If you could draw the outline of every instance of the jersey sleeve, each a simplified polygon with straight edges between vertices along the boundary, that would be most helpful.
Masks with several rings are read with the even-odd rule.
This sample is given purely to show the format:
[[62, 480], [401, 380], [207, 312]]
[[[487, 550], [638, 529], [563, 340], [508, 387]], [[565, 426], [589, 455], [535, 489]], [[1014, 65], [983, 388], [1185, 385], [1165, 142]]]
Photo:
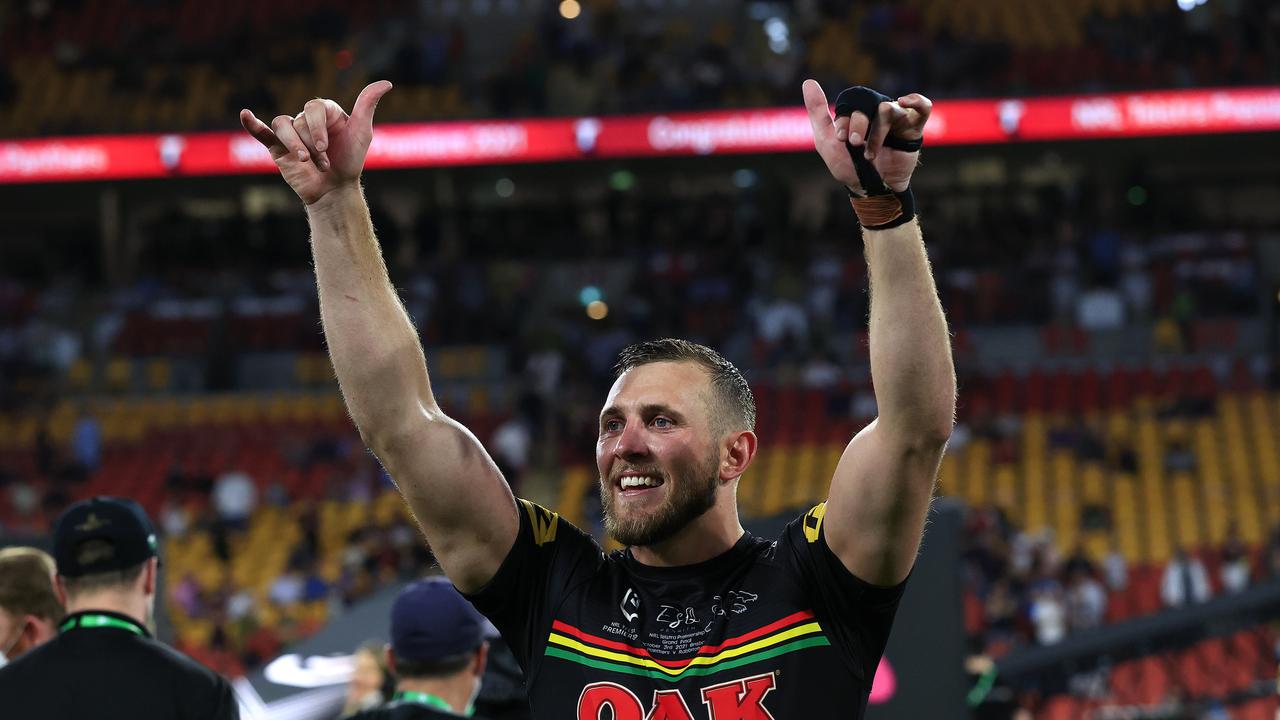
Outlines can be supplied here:
[[604, 561], [604, 552], [592, 537], [546, 508], [517, 497], [520, 525], [515, 543], [493, 578], [477, 592], [465, 595], [501, 632], [527, 679], [531, 673], [530, 662], [545, 643], [557, 605], [575, 585], [591, 577]]
[[827, 544], [822, 527], [826, 506], [823, 502], [787, 525], [780, 540], [779, 556], [798, 577], [802, 588], [814, 604], [814, 611], [820, 623], [838, 646], [857, 677], [869, 683], [885, 650], [891, 626], [907, 581], [888, 587], [873, 585], [859, 578], [848, 570]]

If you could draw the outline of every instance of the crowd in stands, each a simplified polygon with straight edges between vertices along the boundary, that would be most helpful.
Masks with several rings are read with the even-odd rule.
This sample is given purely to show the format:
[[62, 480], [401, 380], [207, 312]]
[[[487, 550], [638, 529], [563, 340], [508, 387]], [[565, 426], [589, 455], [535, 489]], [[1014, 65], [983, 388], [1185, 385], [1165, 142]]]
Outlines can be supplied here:
[[[855, 235], [852, 215], [828, 184], [801, 183], [704, 194], [612, 192], [597, 198], [519, 206], [427, 208], [406, 224], [375, 204], [374, 216], [397, 285], [428, 347], [502, 343], [509, 352], [507, 369], [529, 375], [528, 409], [553, 392], [576, 395], [560, 382], [606, 382], [615, 352], [634, 338], [673, 335], [701, 339], [746, 365], [819, 386], [833, 385], [832, 368], [856, 359], [844, 337], [865, 329], [867, 302], [865, 261], [845, 239]], [[1154, 322], [1152, 344], [1163, 353], [1195, 352], [1204, 340], [1196, 325], [1201, 318], [1251, 317], [1259, 308], [1258, 227], [1222, 228], [1153, 186], [1151, 207], [1099, 209], [1102, 192], [1084, 183], [1040, 196], [1033, 204], [989, 205], [976, 214], [926, 207], [929, 243], [943, 304], [957, 329], [995, 325], [1059, 326], [1101, 332]], [[321, 350], [303, 221], [295, 215], [235, 216], [219, 221], [174, 210], [154, 218], [141, 232], [146, 258], [131, 284], [110, 289], [45, 266], [0, 279], [0, 405], [12, 401], [15, 379], [32, 374], [65, 375], [78, 359], [120, 355], [204, 355], [203, 378], [173, 377], [174, 390], [229, 389], [235, 382], [235, 355], [250, 350]], [[579, 300], [592, 284], [611, 311], [601, 320], [588, 319]], [[588, 277], [569, 289], [560, 281], [567, 276]], [[74, 267], [75, 248], [69, 248], [65, 267]]]
[[[247, 105], [269, 116], [296, 107], [315, 94], [346, 96], [369, 79], [388, 78], [402, 87], [378, 111], [384, 120], [553, 114], [581, 114], [795, 104], [803, 76], [841, 85], [853, 77], [892, 93], [922, 90], [938, 96], [1017, 95], [1140, 88], [1273, 83], [1280, 79], [1280, 13], [1267, 0], [1215, 0], [1186, 12], [1169, 0], [1076, 0], [1060, 3], [957, 4], [924, 0], [903, 3], [803, 0], [792, 3], [727, 1], [699, 4], [617, 0], [585, 0], [580, 18], [562, 19], [555, 3], [496, 0], [429, 2], [385, 0], [352, 6], [331, 0], [276, 5], [246, 2], [80, 0], [21, 3], [0, 16], [0, 109], [0, 132], [7, 136], [82, 132], [234, 128], [237, 110]], [[127, 112], [100, 114], [98, 104], [109, 97]]]
[[[1217, 595], [1239, 593], [1256, 583], [1280, 579], [1280, 524], [1273, 528], [1262, 548], [1249, 548], [1232, 525], [1221, 545], [1189, 549], [1179, 546], [1164, 567], [1134, 568], [1115, 543], [1102, 558], [1093, 557], [1079, 544], [1064, 557], [1047, 527], [1033, 533], [1016, 526], [997, 505], [971, 508], [967, 524], [964, 574], [968, 607], [967, 628], [973, 650], [996, 658], [1021, 647], [1054, 645], [1072, 634], [1135, 616], [1138, 606], [1177, 608], [1206, 602]], [[1134, 594], [1151, 594], [1151, 598], [1134, 598]]]

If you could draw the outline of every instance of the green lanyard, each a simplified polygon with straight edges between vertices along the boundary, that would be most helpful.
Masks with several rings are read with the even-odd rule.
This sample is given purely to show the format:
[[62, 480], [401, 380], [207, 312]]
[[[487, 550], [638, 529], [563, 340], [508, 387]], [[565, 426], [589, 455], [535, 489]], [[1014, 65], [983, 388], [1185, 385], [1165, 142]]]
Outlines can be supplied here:
[[[443, 710], [452, 714], [455, 714], [452, 707], [448, 702], [437, 696], [428, 693], [411, 691], [400, 691], [393, 698], [395, 701], [419, 704]], [[468, 706], [464, 715], [470, 717], [474, 711], [474, 707]]]
[[85, 614], [72, 617], [65, 621], [60, 627], [60, 632], [65, 632], [77, 628], [100, 628], [107, 627], [126, 630], [140, 636], [146, 637], [147, 633], [141, 626], [134, 622], [100, 614]]

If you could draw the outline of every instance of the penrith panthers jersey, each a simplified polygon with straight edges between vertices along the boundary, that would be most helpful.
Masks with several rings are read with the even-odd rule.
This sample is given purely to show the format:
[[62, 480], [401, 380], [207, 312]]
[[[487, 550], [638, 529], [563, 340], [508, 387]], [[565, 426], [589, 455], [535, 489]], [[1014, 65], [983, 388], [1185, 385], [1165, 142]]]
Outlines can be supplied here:
[[853, 576], [827, 546], [822, 532], [823, 504], [791, 523], [776, 541], [745, 534], [730, 550], [710, 560], [690, 566], [654, 567], [641, 564], [625, 550], [606, 555], [592, 537], [540, 506], [519, 499], [520, 529], [516, 542], [494, 578], [469, 600], [500, 629], [524, 670], [533, 716], [539, 720], [787, 720], [803, 718], [862, 718], [872, 681], [906, 582], [889, 588], [875, 587]]

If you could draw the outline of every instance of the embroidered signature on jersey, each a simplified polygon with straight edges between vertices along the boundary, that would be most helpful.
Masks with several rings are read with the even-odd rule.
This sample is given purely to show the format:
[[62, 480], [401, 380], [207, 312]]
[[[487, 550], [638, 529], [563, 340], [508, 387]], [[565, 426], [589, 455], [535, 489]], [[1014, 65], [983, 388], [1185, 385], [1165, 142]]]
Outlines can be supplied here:
[[757, 600], [760, 595], [743, 590], [730, 590], [723, 599], [720, 595], [713, 596], [712, 614], [718, 616], [726, 616], [726, 610], [734, 614], [740, 614], [747, 611], [749, 605]]
[[[775, 673], [766, 673], [700, 688], [699, 693], [705, 712], [694, 713], [678, 690], [655, 690], [651, 704], [647, 710], [637, 696], [627, 687], [612, 682], [598, 682], [584, 686], [577, 705], [576, 720], [601, 720], [606, 716], [617, 720], [773, 720], [774, 716], [766, 707], [766, 698], [776, 686]], [[605, 716], [603, 712], [606, 707], [611, 710], [611, 715]]]
[[661, 611], [655, 619], [657, 622], [666, 624], [669, 629], [676, 629], [683, 625], [691, 626], [697, 623], [696, 613], [693, 607], [687, 607], [683, 609], [676, 606], [668, 605], [661, 605]]

